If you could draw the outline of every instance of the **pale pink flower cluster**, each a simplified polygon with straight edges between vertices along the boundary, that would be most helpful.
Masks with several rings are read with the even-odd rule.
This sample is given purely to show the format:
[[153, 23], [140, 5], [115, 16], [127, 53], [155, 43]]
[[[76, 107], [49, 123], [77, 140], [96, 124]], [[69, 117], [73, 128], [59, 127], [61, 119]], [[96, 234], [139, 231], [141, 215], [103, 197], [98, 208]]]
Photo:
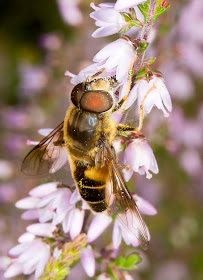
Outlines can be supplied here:
[[34, 219], [38, 219], [40, 223], [39, 226], [50, 221], [54, 227], [59, 224], [62, 224], [63, 231], [70, 234], [71, 239], [73, 239], [80, 234], [82, 228], [84, 216], [84, 209], [76, 208], [75, 203], [80, 200], [80, 196], [78, 194], [76, 189], [73, 193], [69, 189], [64, 187], [60, 187], [60, 183], [54, 182], [56, 183], [49, 183], [41, 185], [35, 188], [29, 192], [30, 196], [26, 198], [22, 199], [16, 203], [16, 207], [23, 209], [28, 209], [23, 213], [22, 218], [27, 220]]
[[[136, 54], [136, 49], [133, 41], [129, 37], [121, 38], [109, 44], [103, 48], [94, 56], [93, 61], [94, 63], [81, 70], [78, 75], [72, 77], [71, 82], [74, 84], [81, 82], [88, 76], [105, 68], [105, 72], [100, 76], [106, 76], [115, 75], [120, 86], [119, 93], [120, 100], [126, 93], [126, 80], [128, 75], [128, 71], [130, 63]], [[167, 117], [169, 112], [172, 110], [172, 106], [170, 96], [162, 78], [154, 74], [149, 81], [143, 78], [135, 84], [130, 93], [125, 109], [128, 109], [135, 101], [137, 98], [138, 110], [142, 102], [143, 102], [144, 109], [146, 114], [150, 113], [151, 109], [155, 106], [163, 111], [165, 117]], [[128, 24], [122, 14], [122, 12], [129, 12], [128, 8], [136, 8], [136, 5], [146, 1], [138, 1], [117, 1], [116, 4], [112, 3], [103, 3], [96, 7], [92, 2], [91, 6], [95, 11], [89, 15], [95, 20], [95, 24], [100, 27], [91, 35], [94, 37], [98, 37], [107, 36], [118, 32]], [[144, 101], [145, 94], [147, 96]]]
[[[31, 275], [34, 271], [34, 279], [38, 279], [43, 273], [45, 266], [47, 263], [51, 254], [51, 249], [48, 244], [43, 242], [40, 238], [36, 238], [36, 236], [30, 232], [26, 232], [18, 238], [19, 244], [14, 247], [8, 252], [11, 257], [11, 263], [4, 274], [4, 278], [10, 278], [20, 274]], [[44, 236], [50, 237], [51, 234], [50, 229], [47, 228], [47, 234], [44, 230]]]
[[[201, 178], [202, 170], [203, 166], [201, 158], [201, 153], [203, 145], [203, 132], [202, 125], [203, 107], [201, 107], [196, 119], [189, 118], [191, 119], [185, 117], [183, 112], [179, 109], [175, 108], [174, 112], [168, 124], [170, 137], [172, 142], [173, 147], [172, 152], [175, 153], [179, 152], [180, 154], [178, 158], [180, 162], [180, 165], [183, 169], [189, 176], [196, 177], [200, 176]], [[171, 150], [169, 145], [170, 152]]]
[[[85, 209], [89, 208], [83, 200], [81, 209], [75, 206], [81, 199], [76, 189], [73, 193], [67, 188], [56, 182], [44, 184], [36, 187], [29, 192], [30, 196], [20, 200], [16, 203], [16, 207], [26, 210], [22, 215], [22, 218], [28, 220], [39, 220], [39, 223], [32, 224], [27, 227], [27, 232], [21, 236], [18, 240], [20, 244], [16, 246], [9, 251], [9, 255], [12, 257], [10, 265], [6, 271], [4, 277], [9, 278], [22, 273], [27, 275], [35, 272], [36, 279], [42, 275], [45, 266], [51, 254], [51, 249], [48, 243], [44, 242], [41, 238], [46, 237], [54, 239], [59, 230], [61, 224], [64, 233], [69, 233], [70, 238], [73, 239], [78, 236], [81, 232], [84, 220]], [[89, 245], [82, 250], [81, 257], [81, 263], [86, 273], [89, 277], [93, 277], [95, 273], [95, 254], [90, 244], [100, 236], [113, 221], [111, 217], [105, 212], [101, 214], [95, 214], [87, 230], [87, 240]], [[127, 245], [139, 246], [140, 242], [136, 238], [134, 234], [126, 229], [117, 217], [113, 226], [112, 239], [114, 248], [117, 249], [120, 245], [122, 238]], [[133, 196], [140, 210], [143, 214], [152, 215], [156, 215], [156, 210], [149, 202], [134, 194]], [[61, 251], [56, 248], [53, 252], [54, 257], [59, 257]], [[33, 252], [36, 253], [33, 259]]]
[[62, 19], [68, 24], [74, 26], [80, 25], [82, 23], [83, 19], [82, 14], [79, 8], [79, 4], [81, 3], [81, 0], [57, 0], [58, 6]]
[[[83, 201], [78, 193], [77, 189], [73, 192], [67, 187], [59, 183], [55, 182], [41, 185], [35, 188], [29, 192], [29, 197], [22, 199], [16, 203], [16, 207], [26, 210], [21, 217], [26, 220], [38, 220], [39, 223], [32, 224], [27, 227], [27, 232], [19, 238], [19, 244], [10, 250], [9, 254], [13, 257], [12, 263], [5, 272], [6, 279], [22, 273], [27, 275], [35, 273], [35, 280], [42, 275], [45, 266], [51, 255], [59, 256], [61, 252], [57, 246], [53, 250], [45, 238], [50, 238], [54, 239], [58, 233], [62, 230], [65, 235], [72, 240], [76, 237], [84, 230], [85, 214], [85, 210], [89, 208], [87, 204]], [[78, 75], [72, 76], [71, 83], [77, 84], [96, 72], [105, 69], [101, 76], [115, 76], [119, 84], [119, 98], [115, 96], [116, 100], [120, 99], [126, 94], [126, 89], [129, 66], [132, 61], [137, 55], [136, 43], [129, 36], [124, 36], [102, 48], [93, 58], [93, 64], [81, 70]], [[152, 150], [145, 139], [141, 136], [132, 134], [130, 139], [126, 139], [123, 143], [120, 139], [116, 139], [114, 144], [118, 152], [124, 151], [124, 163], [126, 167], [123, 171], [125, 181], [129, 181], [134, 171], [144, 176], [144, 173], [149, 180], [152, 176], [150, 172], [158, 174], [158, 168], [156, 160]], [[170, 96], [162, 78], [159, 75], [151, 74], [150, 78], [142, 77], [137, 81], [130, 91], [129, 97], [125, 105], [125, 109], [130, 108], [137, 100], [138, 113], [142, 104], [145, 114], [149, 114], [154, 106], [163, 111], [165, 117], [167, 117], [172, 108]], [[103, 3], [96, 7], [92, 2], [91, 7], [95, 10], [89, 15], [95, 20], [95, 24], [99, 27], [91, 36], [98, 37], [108, 36], [122, 31], [129, 24], [122, 13], [130, 13], [132, 8], [137, 9], [137, 5], [147, 0], [117, 0], [117, 3]], [[113, 218], [106, 211], [103, 213], [95, 214], [89, 225], [87, 232], [87, 239], [88, 245], [81, 251], [81, 263], [86, 273], [90, 277], [94, 277], [96, 268], [95, 253], [90, 244], [98, 238], [113, 222]], [[122, 221], [122, 213], [114, 219], [112, 234], [112, 246], [114, 250], [117, 250], [121, 244], [122, 239], [126, 244], [136, 247], [140, 245], [140, 241], [136, 237], [133, 225], [136, 225], [137, 220], [132, 218], [132, 223], [125, 227]], [[59, 9], [64, 20], [70, 24], [76, 25], [83, 21], [78, 7], [80, 1], [58, 0]], [[157, 211], [149, 202], [134, 194], [133, 197], [141, 213], [149, 215], [155, 215]], [[132, 279], [131, 275], [124, 273], [124, 279]], [[49, 131], [43, 130], [39, 132], [45, 136]], [[105, 279], [106, 275], [102, 273], [98, 279]], [[147, 231], [148, 241], [151, 235]], [[138, 28], [137, 26], [133, 32], [137, 32]], [[139, 26], [143, 26], [141, 20]], [[126, 217], [127, 221], [131, 220], [130, 218]]]
[[[199, 63], [203, 60], [203, 52], [202, 48], [203, 38], [202, 34], [203, 18], [202, 16], [203, 12], [203, 1], [194, 0], [192, 1], [187, 1], [183, 8], [180, 11], [178, 17], [177, 22], [170, 31], [168, 36], [167, 45], [168, 46], [165, 50], [168, 54], [164, 59], [161, 66], [161, 70], [166, 78], [166, 83], [174, 99], [184, 102], [195, 96], [194, 95], [195, 91], [194, 78], [198, 79], [202, 77], [203, 71], [203, 63]], [[159, 55], [157, 52], [157, 56]]]

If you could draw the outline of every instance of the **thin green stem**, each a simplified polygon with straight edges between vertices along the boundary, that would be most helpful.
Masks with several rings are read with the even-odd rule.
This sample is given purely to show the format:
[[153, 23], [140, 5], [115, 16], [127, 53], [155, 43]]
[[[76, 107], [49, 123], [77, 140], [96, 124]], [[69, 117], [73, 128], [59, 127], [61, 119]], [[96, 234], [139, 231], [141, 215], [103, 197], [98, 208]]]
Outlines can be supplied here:
[[[147, 43], [148, 38], [152, 28], [153, 24], [153, 17], [155, 13], [156, 6], [157, 0], [150, 0], [149, 9], [149, 15], [148, 20], [144, 25], [140, 32], [140, 34], [139, 38], [142, 42], [146, 42]], [[139, 71], [142, 66], [145, 53], [145, 51], [140, 51], [138, 57], [138, 58], [134, 66], [134, 70], [135, 76], [137, 75]]]

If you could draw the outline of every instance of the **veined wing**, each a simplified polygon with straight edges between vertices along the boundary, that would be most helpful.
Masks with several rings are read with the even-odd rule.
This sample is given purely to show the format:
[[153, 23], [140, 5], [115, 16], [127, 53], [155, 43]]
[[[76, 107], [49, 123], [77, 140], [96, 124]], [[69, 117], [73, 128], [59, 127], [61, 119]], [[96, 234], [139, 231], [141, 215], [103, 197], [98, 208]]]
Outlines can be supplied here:
[[60, 169], [65, 163], [68, 160], [65, 149], [63, 146], [63, 132], [64, 122], [59, 125], [47, 136], [37, 145], [31, 150], [25, 158], [22, 163], [21, 169], [24, 174], [30, 176], [44, 176], [50, 173], [53, 173]]
[[127, 187], [120, 171], [118, 168], [117, 163], [114, 156], [111, 148], [107, 140], [104, 140], [103, 144], [106, 150], [106, 156], [108, 160], [112, 170], [113, 182], [113, 188], [114, 202], [109, 206], [109, 210], [113, 215], [116, 214], [116, 218], [118, 218], [122, 225], [138, 239], [143, 249], [147, 249], [150, 237], [149, 232], [145, 223], [141, 216], [140, 212], [136, 203], [132, 196]]

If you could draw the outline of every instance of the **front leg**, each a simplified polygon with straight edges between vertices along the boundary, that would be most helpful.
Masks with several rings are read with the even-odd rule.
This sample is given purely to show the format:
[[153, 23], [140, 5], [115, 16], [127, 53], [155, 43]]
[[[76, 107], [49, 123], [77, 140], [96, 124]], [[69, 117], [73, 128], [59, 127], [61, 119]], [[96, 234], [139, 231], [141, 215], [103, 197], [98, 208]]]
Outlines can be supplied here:
[[121, 136], [122, 136], [126, 137], [130, 135], [131, 134], [133, 134], [133, 132], [138, 136], [136, 137], [143, 138], [144, 138], [144, 135], [140, 132], [139, 127], [137, 127], [139, 128], [130, 126], [128, 125], [120, 124], [118, 125], [117, 126], [117, 130], [118, 134], [116, 135]]

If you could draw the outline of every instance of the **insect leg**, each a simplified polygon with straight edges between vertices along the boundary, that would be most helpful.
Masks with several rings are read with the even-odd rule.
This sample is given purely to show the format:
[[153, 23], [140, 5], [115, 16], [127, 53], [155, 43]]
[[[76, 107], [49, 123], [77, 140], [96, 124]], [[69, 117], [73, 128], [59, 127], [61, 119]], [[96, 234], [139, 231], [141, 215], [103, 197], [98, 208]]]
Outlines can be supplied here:
[[133, 127], [128, 125], [120, 124], [118, 125], [117, 126], [117, 130], [118, 134], [117, 135], [126, 137], [127, 136], [131, 133], [134, 132], [139, 135], [140, 138], [145, 138], [144, 135], [142, 135], [140, 131], [140, 127]]

